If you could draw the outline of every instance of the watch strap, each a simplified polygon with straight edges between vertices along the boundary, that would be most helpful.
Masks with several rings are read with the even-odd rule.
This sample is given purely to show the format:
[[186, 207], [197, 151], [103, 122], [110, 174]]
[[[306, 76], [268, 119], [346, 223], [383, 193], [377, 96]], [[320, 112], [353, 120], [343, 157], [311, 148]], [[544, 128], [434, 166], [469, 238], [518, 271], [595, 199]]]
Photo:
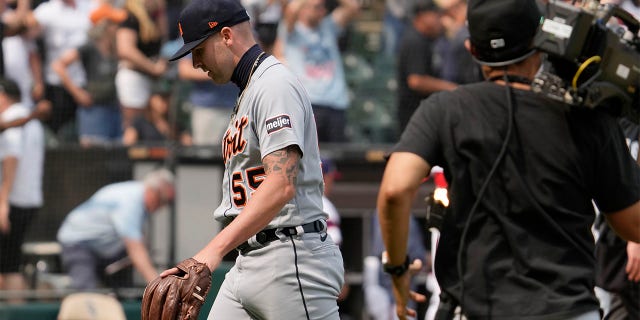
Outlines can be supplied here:
[[408, 269], [410, 264], [410, 260], [408, 254], [403, 264], [399, 265], [392, 265], [385, 263], [383, 263], [383, 271], [393, 276], [398, 277], [402, 276]]

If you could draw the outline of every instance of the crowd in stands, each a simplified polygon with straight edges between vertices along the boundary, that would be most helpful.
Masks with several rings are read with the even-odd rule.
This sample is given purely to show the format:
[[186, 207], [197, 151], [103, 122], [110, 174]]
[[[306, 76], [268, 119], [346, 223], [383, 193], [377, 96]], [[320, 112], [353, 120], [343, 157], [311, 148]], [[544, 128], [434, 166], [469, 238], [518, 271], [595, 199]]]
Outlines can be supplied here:
[[[3, 75], [17, 82], [22, 92], [22, 103], [31, 108], [44, 99], [52, 104], [52, 113], [44, 122], [51, 141], [92, 145], [128, 145], [172, 140], [185, 145], [217, 145], [227, 124], [226, 117], [235, 104], [239, 90], [232, 85], [215, 85], [199, 70], [191, 68], [189, 55], [177, 63], [168, 63], [167, 58], [182, 41], [176, 21], [185, 0], [9, 0], [2, 16], [4, 27], [2, 45]], [[299, 77], [311, 96], [320, 142], [378, 142], [393, 143], [420, 100], [435, 91], [452, 89], [459, 85], [483, 80], [479, 67], [463, 45], [469, 31], [465, 26], [466, 0], [439, 0], [385, 1], [380, 16], [381, 33], [377, 55], [364, 57], [354, 34], [355, 23], [363, 10], [363, 4], [357, 0], [242, 0], [251, 18], [256, 37], [264, 49], [288, 65]], [[367, 120], [360, 116], [363, 109], [372, 108], [366, 98], [372, 98], [383, 111], [378, 120], [387, 119], [396, 134], [378, 139], [375, 132], [365, 132], [363, 137], [355, 132]], [[352, 66], [354, 60], [370, 65], [374, 73], [370, 82], [387, 82], [388, 91], [371, 92], [362, 89], [357, 75], [365, 69]], [[378, 66], [389, 66], [390, 79], [386, 79]], [[632, 1], [624, 1], [622, 5], [633, 6]]]
[[[191, 67], [190, 55], [175, 63], [168, 63], [167, 58], [182, 41], [176, 21], [183, 5], [181, 1], [147, 0], [9, 0], [1, 15], [4, 27], [2, 43], [3, 76], [17, 82], [21, 90], [21, 102], [33, 110], [38, 102], [46, 101], [51, 107], [50, 115], [43, 120], [49, 142], [79, 144], [83, 146], [127, 145], [175, 141], [183, 145], [219, 145], [239, 91], [233, 84], [219, 85], [212, 83], [205, 73]], [[364, 7], [358, 0], [299, 0], [285, 1], [243, 0], [255, 29], [255, 35], [262, 47], [288, 65], [299, 77], [311, 96], [320, 142], [360, 142], [349, 126], [359, 126], [357, 116], [350, 116], [350, 109], [360, 102], [345, 59], [359, 53], [349, 46], [355, 23]], [[361, 60], [386, 60], [389, 67], [397, 64], [398, 102], [383, 106], [393, 117], [393, 125], [399, 133], [413, 110], [401, 106], [408, 87], [424, 98], [428, 91], [408, 85], [402, 68], [412, 68], [417, 63], [424, 65], [421, 72], [448, 82], [448, 86], [435, 89], [453, 88], [455, 84], [479, 80], [479, 73], [462, 45], [465, 35], [463, 1], [439, 0], [437, 4], [427, 1], [434, 9], [438, 7], [435, 25], [428, 27], [428, 35], [403, 41], [403, 30], [413, 30], [411, 22], [424, 5], [413, 1], [397, 3], [387, 0], [378, 56]], [[416, 41], [429, 42], [430, 58], [420, 57], [421, 51], [413, 51], [413, 56], [402, 53]], [[403, 13], [400, 17], [393, 9], [401, 5]], [[467, 66], [468, 70], [456, 70]]]

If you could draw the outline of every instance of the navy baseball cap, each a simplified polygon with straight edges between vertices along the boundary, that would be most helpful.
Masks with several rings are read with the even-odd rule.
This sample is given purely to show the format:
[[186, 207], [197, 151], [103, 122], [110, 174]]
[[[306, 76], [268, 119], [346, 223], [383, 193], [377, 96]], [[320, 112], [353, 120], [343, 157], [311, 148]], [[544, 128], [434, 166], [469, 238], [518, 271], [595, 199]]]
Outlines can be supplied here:
[[168, 60], [173, 61], [186, 55], [211, 35], [219, 31], [225, 27], [229, 27], [250, 20], [246, 10], [238, 0], [192, 0], [182, 11], [179, 18], [178, 23], [179, 32], [183, 39], [184, 45]]
[[525, 59], [535, 52], [532, 42], [541, 20], [542, 15], [535, 0], [469, 0], [468, 5], [467, 18], [470, 37], [472, 55], [478, 63], [495, 67], [504, 66], [516, 63]]

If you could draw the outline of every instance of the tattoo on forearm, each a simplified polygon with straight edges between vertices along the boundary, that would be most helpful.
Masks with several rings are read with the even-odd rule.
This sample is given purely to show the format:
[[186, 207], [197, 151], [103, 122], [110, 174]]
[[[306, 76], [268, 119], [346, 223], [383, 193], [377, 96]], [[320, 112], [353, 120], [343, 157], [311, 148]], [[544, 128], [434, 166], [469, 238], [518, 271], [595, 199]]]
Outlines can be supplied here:
[[299, 149], [295, 146], [288, 146], [288, 147], [275, 151], [266, 156], [263, 161], [266, 174], [284, 174], [290, 183], [294, 183], [298, 173], [298, 167], [300, 156]]

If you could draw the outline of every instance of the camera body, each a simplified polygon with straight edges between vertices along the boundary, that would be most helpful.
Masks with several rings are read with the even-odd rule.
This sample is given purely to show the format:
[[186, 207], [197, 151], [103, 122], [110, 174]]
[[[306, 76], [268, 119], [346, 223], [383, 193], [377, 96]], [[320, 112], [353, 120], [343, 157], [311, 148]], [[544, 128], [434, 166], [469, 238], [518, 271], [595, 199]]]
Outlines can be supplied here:
[[[594, 108], [602, 105], [615, 109], [616, 114], [628, 113], [637, 113], [640, 108], [640, 42], [638, 35], [640, 24], [632, 15], [615, 5], [604, 5], [595, 0], [588, 1], [580, 8], [564, 2], [551, 0], [544, 7], [544, 18], [534, 38], [534, 47], [546, 53], [551, 67], [539, 74], [532, 83], [533, 90], [554, 99], [573, 105]], [[610, 23], [613, 19], [620, 23]]]

